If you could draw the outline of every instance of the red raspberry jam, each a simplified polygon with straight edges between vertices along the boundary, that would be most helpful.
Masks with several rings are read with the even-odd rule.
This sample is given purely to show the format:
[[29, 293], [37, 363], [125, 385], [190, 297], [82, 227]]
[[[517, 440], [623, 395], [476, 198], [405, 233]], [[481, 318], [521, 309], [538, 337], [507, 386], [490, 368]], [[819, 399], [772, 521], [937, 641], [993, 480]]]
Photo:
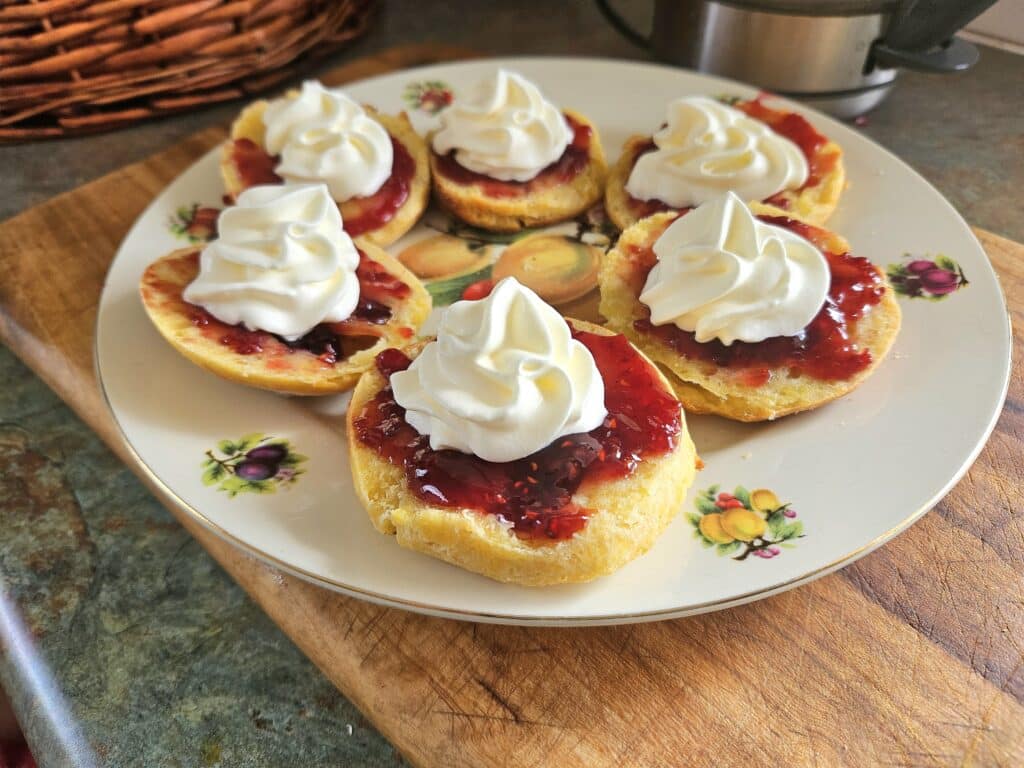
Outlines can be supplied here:
[[[792, 337], [775, 337], [754, 343], [736, 341], [728, 347], [717, 340], [697, 342], [692, 332], [683, 331], [673, 324], [655, 326], [645, 317], [634, 322], [636, 330], [655, 336], [686, 358], [708, 362], [720, 367], [740, 372], [740, 381], [753, 388], [768, 382], [771, 368], [788, 367], [793, 373], [825, 381], [846, 380], [870, 366], [872, 359], [870, 350], [860, 348], [855, 341], [857, 321], [880, 301], [886, 289], [881, 274], [869, 260], [846, 253], [832, 253], [827, 250], [824, 230], [786, 217], [758, 216], [760, 221], [788, 229], [812, 242], [823, 251], [831, 272], [831, 285], [822, 309], [801, 333]], [[641, 267], [639, 285], [643, 285], [656, 260], [652, 245], [630, 252]], [[641, 304], [644, 313], [648, 316], [649, 309]]]
[[592, 134], [592, 128], [564, 115], [573, 131], [573, 139], [559, 159], [539, 172], [537, 176], [524, 182], [498, 180], [465, 168], [456, 161], [454, 150], [444, 155], [435, 154], [437, 172], [454, 182], [463, 185], [477, 185], [489, 196], [499, 198], [517, 197], [569, 182], [585, 169], [589, 161], [589, 151]]
[[[827, 138], [816, 130], [804, 117], [795, 113], [773, 109], [764, 105], [762, 95], [756, 99], [736, 103], [734, 107], [769, 125], [772, 130], [794, 142], [806, 157], [809, 169], [807, 181], [796, 192], [816, 185], [833, 170], [839, 157], [837, 153], [820, 151], [828, 142]], [[642, 200], [629, 196], [629, 206], [635, 217], [642, 218], [664, 211], [677, 210], [660, 200]], [[787, 209], [789, 202], [784, 193], [779, 193], [763, 202]], [[633, 164], [641, 156], [657, 148], [653, 139], [637, 149]]]
[[820, 133], [803, 117], [796, 113], [773, 109], [764, 105], [762, 95], [753, 100], [738, 103], [734, 106], [750, 116], [767, 124], [777, 133], [789, 139], [799, 147], [808, 161], [809, 171], [808, 179], [801, 189], [816, 185], [833, 169], [838, 158], [836, 153], [824, 153], [820, 150], [828, 143], [828, 139]]
[[[342, 203], [348, 214], [343, 216], [345, 231], [354, 237], [379, 228], [391, 220], [408, 199], [416, 168], [414, 159], [401, 142], [391, 136], [393, 151], [392, 173], [378, 191], [370, 196], [352, 198]], [[274, 170], [281, 159], [267, 153], [265, 149], [249, 139], [237, 139], [232, 142], [231, 154], [232, 162], [245, 188], [262, 184], [281, 184], [283, 180]]]
[[234, 168], [244, 188], [260, 185], [275, 184], [281, 184], [284, 180], [274, 172], [280, 158], [268, 154], [262, 146], [247, 138], [232, 140], [230, 152], [231, 164]]
[[[455, 450], [432, 451], [428, 440], [405, 421], [405, 410], [396, 402], [388, 385], [355, 416], [354, 425], [358, 439], [390, 462], [403, 467], [408, 487], [422, 502], [455, 509], [469, 508], [500, 517], [522, 538], [538, 540], [564, 540], [584, 528], [592, 511], [574, 504], [572, 498], [582, 483], [626, 477], [645, 459], [667, 454], [676, 446], [682, 427], [679, 401], [665, 391], [656, 371], [642, 358], [622, 335], [602, 336], [573, 329], [573, 335], [591, 351], [605, 384], [605, 404], [609, 414], [601, 426], [590, 432], [566, 436], [530, 456], [512, 462], [494, 463]], [[391, 348], [377, 356], [378, 370], [387, 378], [412, 362], [403, 352]]]
[[[389, 273], [379, 264], [359, 250], [360, 260], [356, 273], [360, 283], [360, 298], [351, 316], [340, 323], [321, 323], [299, 339], [290, 341], [269, 332], [250, 330], [242, 325], [229, 325], [219, 320], [202, 307], [182, 301], [192, 322], [208, 338], [213, 338], [237, 354], [249, 355], [272, 351], [288, 351], [303, 350], [316, 356], [325, 363], [332, 365], [346, 358], [344, 339], [359, 336], [381, 336], [380, 326], [388, 323], [392, 315], [388, 302], [402, 299], [409, 294], [409, 287]], [[198, 252], [192, 256], [198, 271]]]
[[390, 222], [408, 199], [411, 187], [416, 171], [415, 161], [403, 144], [392, 137], [393, 155], [392, 173], [378, 191], [370, 196], [353, 198], [342, 203], [345, 230], [352, 236], [357, 236], [379, 228]]

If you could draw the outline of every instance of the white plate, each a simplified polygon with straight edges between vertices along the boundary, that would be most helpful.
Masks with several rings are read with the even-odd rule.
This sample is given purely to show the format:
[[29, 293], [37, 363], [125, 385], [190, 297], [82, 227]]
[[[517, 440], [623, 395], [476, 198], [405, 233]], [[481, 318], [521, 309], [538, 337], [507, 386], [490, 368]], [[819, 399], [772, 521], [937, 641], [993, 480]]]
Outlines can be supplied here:
[[[352, 490], [343, 431], [344, 398], [314, 400], [280, 397], [222, 381], [186, 361], [160, 338], [145, 316], [136, 289], [147, 263], [184, 243], [167, 225], [183, 205], [220, 205], [222, 191], [215, 150], [198, 161], [152, 202], [128, 235], [109, 271], [98, 318], [97, 365], [110, 408], [142, 465], [181, 507], [223, 538], [284, 569], [329, 588], [377, 602], [437, 615], [507, 623], [600, 624], [669, 618], [726, 607], [784, 590], [847, 564], [903, 530], [947, 493], [975, 458], [993, 426], [1004, 399], [1009, 373], [1010, 329], [1003, 297], [986, 255], [962, 218], [934, 188], [898, 159], [842, 124], [782, 100], [843, 146], [850, 185], [828, 227], [848, 237], [855, 252], [884, 265], [945, 256], [956, 261], [970, 283], [939, 301], [902, 296], [903, 328], [889, 358], [866, 384], [840, 401], [814, 412], [760, 425], [743, 425], [712, 417], [690, 418], [691, 431], [706, 465], [679, 516], [651, 551], [612, 576], [587, 585], [536, 589], [502, 585], [402, 548], [374, 531]], [[407, 109], [421, 133], [433, 126], [437, 92], [416, 100], [421, 91], [446, 87], [458, 94], [498, 65], [514, 68], [536, 82], [554, 102], [578, 109], [595, 122], [611, 160], [629, 134], [648, 132], [661, 121], [666, 101], [685, 94], [755, 96], [751, 87], [666, 67], [603, 60], [526, 58], [449, 64], [401, 72], [350, 85], [351, 95], [388, 113]], [[803, 523], [802, 537], [790, 539], [778, 556], [737, 558], [748, 546], [726, 554], [702, 545], [691, 520], [698, 491], [711, 486], [772, 489], [799, 514], [780, 523]], [[307, 458], [296, 465], [303, 473], [266, 482], [269, 493], [230, 493], [202, 482], [203, 462], [222, 440], [234, 441], [253, 432], [284, 440]]]

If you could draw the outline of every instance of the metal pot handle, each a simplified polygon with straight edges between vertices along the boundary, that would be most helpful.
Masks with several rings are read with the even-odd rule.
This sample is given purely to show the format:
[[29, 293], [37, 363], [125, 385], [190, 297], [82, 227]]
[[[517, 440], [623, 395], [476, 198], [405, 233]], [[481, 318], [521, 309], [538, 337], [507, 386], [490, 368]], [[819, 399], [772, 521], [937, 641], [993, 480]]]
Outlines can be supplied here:
[[912, 51], [893, 48], [882, 42], [875, 43], [872, 49], [874, 63], [883, 67], [900, 67], [930, 73], [946, 73], [967, 70], [978, 61], [980, 54], [976, 46], [962, 38], [954, 37], [944, 45], [930, 51]]
[[615, 29], [628, 40], [639, 47], [646, 49], [649, 47], [649, 40], [647, 36], [643, 35], [633, 28], [611, 5], [610, 0], [596, 0], [596, 4], [601, 13], [611, 25]]
[[980, 56], [977, 48], [967, 41], [954, 37], [955, 33], [987, 8], [994, 4], [995, 0], [902, 0], [883, 39], [876, 42], [872, 49], [874, 63], [886, 67], [902, 67], [929, 72], [951, 72], [964, 70], [974, 65]]

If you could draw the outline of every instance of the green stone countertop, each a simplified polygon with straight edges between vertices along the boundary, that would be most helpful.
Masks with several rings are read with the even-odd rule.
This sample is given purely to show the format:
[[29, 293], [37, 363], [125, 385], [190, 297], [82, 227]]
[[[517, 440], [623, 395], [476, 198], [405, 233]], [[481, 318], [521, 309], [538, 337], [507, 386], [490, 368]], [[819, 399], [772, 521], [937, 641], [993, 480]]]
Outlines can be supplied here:
[[[51, 391], [5, 349], [0, 348], [0, 681], [9, 695], [40, 766], [393, 766], [404, 762], [394, 751]], [[942, 77], [903, 73], [892, 97], [868, 119], [863, 131], [901, 156], [938, 187], [971, 222], [1016, 240], [1024, 240], [1024, 57], [985, 48], [980, 64], [966, 75]], [[497, 54], [561, 54], [643, 58], [604, 24], [590, 0], [575, 0], [553, 15], [547, 2], [526, 0], [501, 6], [465, 0], [426, 5], [407, 0], [391, 0], [366, 38], [325, 65], [329, 66], [394, 45], [429, 40], [470, 46]], [[205, 126], [230, 119], [238, 105], [224, 106], [103, 135], [73, 140], [0, 148], [0, 219], [153, 152]]]

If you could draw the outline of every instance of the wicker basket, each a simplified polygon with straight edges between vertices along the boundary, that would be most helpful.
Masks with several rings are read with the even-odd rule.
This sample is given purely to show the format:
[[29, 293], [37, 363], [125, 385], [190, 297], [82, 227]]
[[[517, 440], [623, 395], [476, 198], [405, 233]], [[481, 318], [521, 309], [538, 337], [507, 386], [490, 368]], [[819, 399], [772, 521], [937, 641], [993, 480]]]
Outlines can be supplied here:
[[299, 63], [336, 48], [365, 30], [374, 0], [0, 0], [0, 141], [15, 141], [104, 130], [159, 114], [180, 111], [261, 91], [293, 74]]

